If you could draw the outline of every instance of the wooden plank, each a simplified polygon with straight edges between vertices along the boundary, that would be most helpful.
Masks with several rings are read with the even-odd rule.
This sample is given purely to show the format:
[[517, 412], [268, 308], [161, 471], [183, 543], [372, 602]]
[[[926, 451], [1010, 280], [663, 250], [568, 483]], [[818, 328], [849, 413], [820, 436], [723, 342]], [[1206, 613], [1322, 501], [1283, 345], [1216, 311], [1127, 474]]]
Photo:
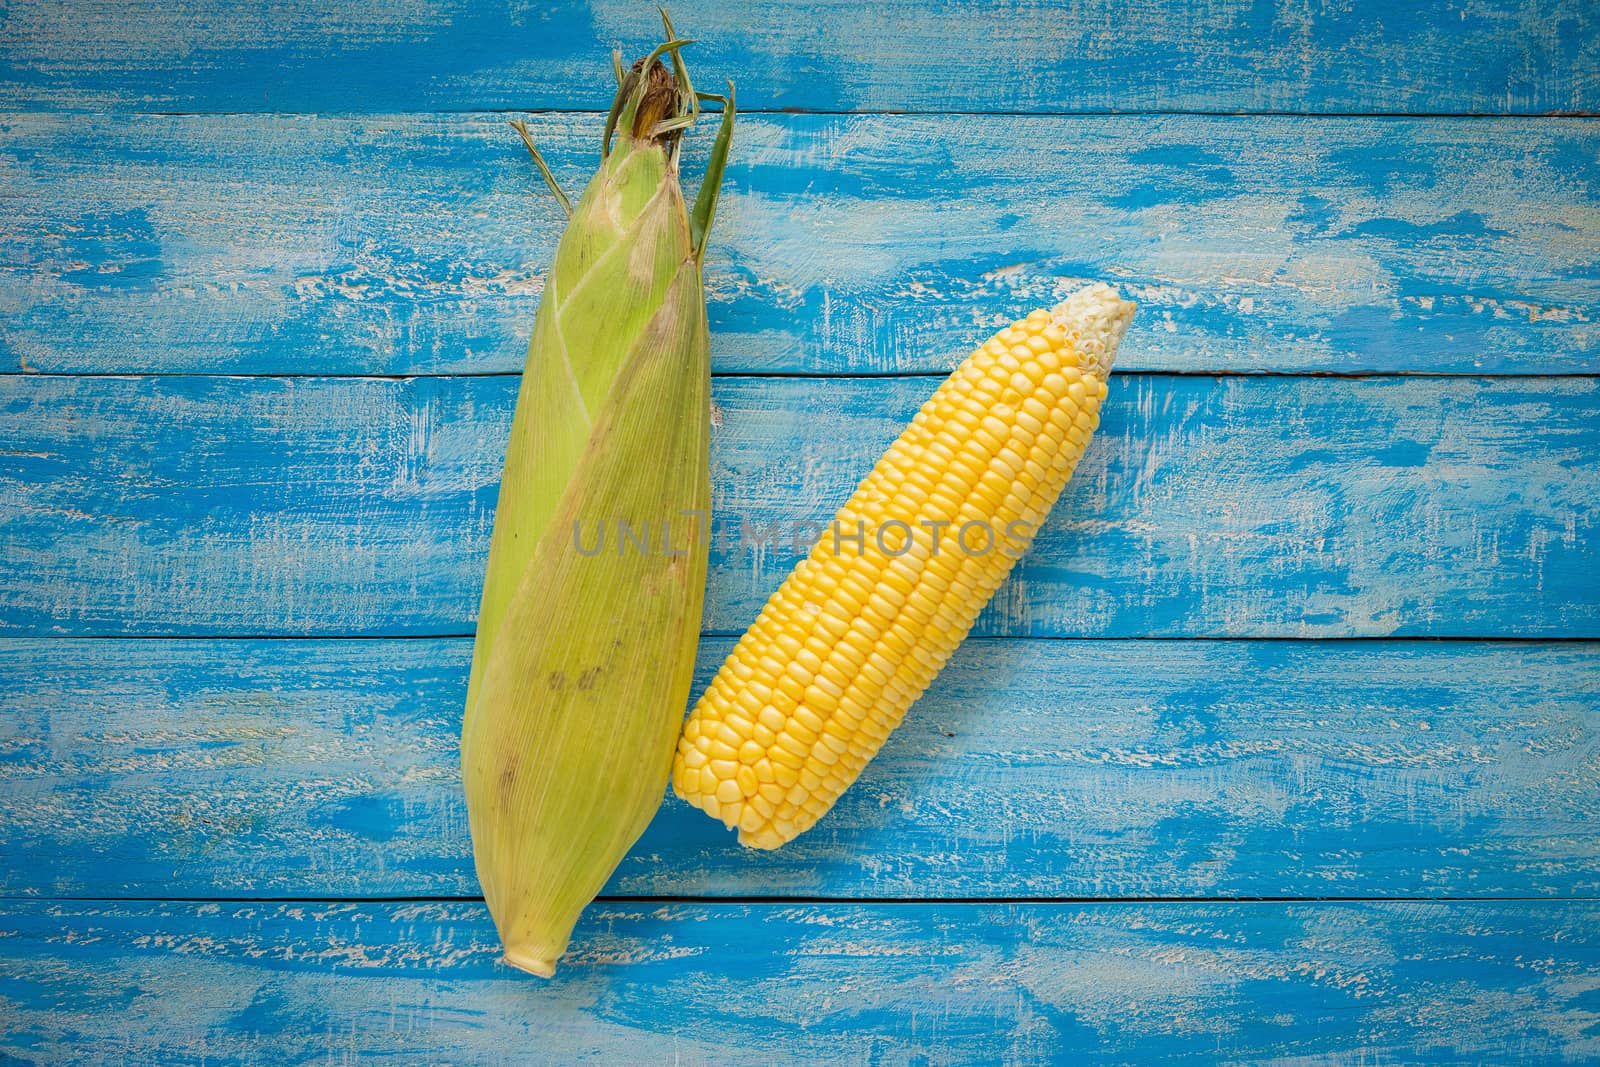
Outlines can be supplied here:
[[[732, 372], [885, 373], [944, 370], [1007, 318], [1050, 303], [1085, 277], [1110, 278], [1143, 306], [1120, 362], [1126, 370], [1560, 373], [1600, 371], [1600, 126], [1575, 120], [1220, 119], [1191, 116], [765, 116], [742, 122], [707, 271], [715, 367]], [[0, 119], [0, 166], [10, 193], [0, 223], [0, 365], [51, 372], [433, 373], [518, 371], [560, 220], [502, 115], [371, 117], [175, 116], [95, 118], [35, 114]], [[544, 116], [533, 127], [566, 185], [579, 189], [595, 162], [600, 116]], [[694, 137], [686, 171], [697, 181], [707, 136]]]
[[[1597, 486], [1600, 482], [1600, 390], [1595, 379], [1115, 377], [1101, 430], [1049, 524], [979, 623], [982, 634], [1095, 637], [1600, 636]], [[16, 634], [317, 635], [445, 635], [471, 632], [516, 381], [515, 377], [394, 379], [136, 378], [0, 377], [0, 500], [0, 631]], [[722, 379], [717, 382], [713, 466], [716, 542], [705, 623], [710, 632], [741, 633], [796, 559], [794, 532], [827, 519], [933, 388], [930, 379]], [[777, 545], [743, 537], [740, 524], [781, 533]]]
[[[610, 895], [1032, 898], [1581, 896], [1600, 894], [1600, 645], [1582, 643], [973, 641], [965, 646], [857, 784], [816, 829], [775, 853], [740, 849], [721, 825], [671, 797], [605, 891]], [[340, 897], [477, 895], [459, 779], [457, 741], [471, 643], [465, 639], [392, 641], [91, 641], [41, 639], [0, 641], [0, 896]], [[731, 646], [731, 638], [707, 638], [702, 648], [697, 691]]]
[[297, 1062], [379, 1056], [458, 1063], [505, 1063], [509, 1058], [561, 1063], [1218, 1063], [1544, 1063], [1589, 1061], [1600, 1055], [1594, 1008], [1600, 977], [1600, 903], [1541, 903], [1009, 905], [818, 905], [612, 904], [595, 909], [579, 924], [573, 951], [553, 981], [536, 980], [500, 965], [494, 933], [479, 905], [447, 903], [338, 904], [12, 903], [0, 905], [0, 951], [7, 1011], [0, 1013], [0, 1053], [34, 1062]]
[[[1600, 110], [1600, 21], [1586, 0], [1517, 0], [1397, 6], [1373, 0], [1303, 9], [1234, 2], [1127, 0], [1114, 6], [1082, 0], [1023, 0], [996, 6], [977, 0], [883, 0], [868, 7], [831, 0], [766, 0], [737, 4], [691, 0], [674, 6], [679, 31], [695, 39], [692, 70], [705, 88], [733, 77], [746, 107], [824, 110], [1087, 111], [1119, 110], [1497, 113]], [[448, 0], [402, 5], [345, 5], [334, 12], [310, 0], [257, 5], [235, 0], [9, 0], [0, 30], [0, 108], [195, 111], [365, 111], [523, 107], [603, 109], [610, 101], [609, 48], [619, 44], [631, 60], [661, 39], [649, 8], [610, 0], [564, 0], [536, 5]]]

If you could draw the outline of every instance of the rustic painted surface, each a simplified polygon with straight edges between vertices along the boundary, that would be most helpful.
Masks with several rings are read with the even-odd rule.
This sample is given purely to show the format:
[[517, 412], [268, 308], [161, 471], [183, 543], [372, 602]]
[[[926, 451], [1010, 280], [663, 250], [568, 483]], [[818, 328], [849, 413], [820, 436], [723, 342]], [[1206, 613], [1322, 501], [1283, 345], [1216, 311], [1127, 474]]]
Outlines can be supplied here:
[[[1487, 0], [1405, 5], [1363, 0], [1340, 4], [1126, 0], [1113, 6], [1076, 0], [1021, 0], [997, 6], [982, 0], [759, 0], [747, 3], [684, 0], [672, 6], [680, 32], [697, 39], [695, 65], [707, 87], [732, 76], [747, 107], [764, 108], [995, 111], [1156, 110], [1334, 112], [1529, 112], [1600, 111], [1600, 14], [1588, 0]], [[630, 0], [562, 0], [531, 5], [510, 0], [417, 0], [332, 7], [309, 0], [263, 5], [237, 0], [7, 0], [0, 26], [0, 108], [191, 111], [387, 111], [492, 107], [605, 109], [609, 49], [620, 44], [631, 59], [659, 40], [650, 6]]]
[[[721, 372], [878, 373], [946, 370], [1007, 318], [1053, 302], [1084, 277], [1107, 277], [1140, 303], [1139, 334], [1120, 359], [1123, 370], [1572, 373], [1600, 371], [1600, 123], [1578, 120], [1220, 118], [1146, 115], [1084, 118], [961, 116], [769, 116], [741, 122], [708, 268], [714, 363]], [[502, 115], [33, 117], [0, 118], [1, 246], [0, 365], [50, 372], [378, 374], [519, 372], [560, 217]], [[568, 188], [580, 188], [596, 161], [601, 116], [544, 116], [532, 127]], [[693, 140], [687, 172], [697, 181], [707, 136]]]
[[[235, 0], [0, 0], [0, 1061], [27, 1063], [537, 1062], [906, 1064], [1600, 1062], [1600, 252], [1600, 120], [1547, 115], [1600, 112], [1600, 9], [1587, 0], [1455, 0], [1431, 5], [1061, 0], [767, 0], [673, 4], [705, 89], [731, 74], [747, 107], [708, 272], [717, 371], [716, 508], [729, 523], [824, 519], [953, 361], [994, 326], [1091, 276], [1113, 281], [1141, 302], [1101, 432], [1036, 550], [943, 677], [827, 821], [780, 853], [748, 854], [713, 822], [670, 800], [586, 919], [553, 985], [508, 973], [475, 895], [455, 762], [462, 684], [512, 392], [559, 221], [497, 111], [535, 109], [534, 130], [569, 186], [592, 168], [609, 46], [650, 40], [650, 6], [617, 0], [246, 4]], [[717, 549], [707, 627], [736, 633], [786, 572], [791, 548]], [[702, 678], [731, 644], [707, 638]]]
[[1576, 901], [1372, 904], [786, 904], [601, 903], [578, 925], [573, 951], [551, 983], [535, 982], [500, 965], [493, 930], [478, 903], [273, 903], [11, 902], [0, 904], [0, 971], [8, 1018], [0, 1050], [25, 1062], [127, 1063], [130, 1055], [165, 1062], [333, 1062], [380, 1055], [412, 1062], [495, 1063], [1117, 1063], [1577, 1063], [1600, 1058], [1600, 903]]
[[[1114, 377], [1101, 429], [1036, 545], [980, 621], [981, 633], [1050, 636], [1600, 636], [1600, 392], [1594, 379]], [[11, 505], [0, 514], [0, 628], [14, 634], [430, 635], [471, 633], [516, 379], [511, 377], [386, 379], [8, 377], [0, 378], [0, 440], [8, 441], [0, 488]], [[826, 521], [935, 385], [931, 379], [727, 379], [717, 381], [712, 463], [717, 536], [705, 624], [711, 632], [741, 632], [796, 559], [794, 530]], [[776, 545], [743, 535], [777, 526]]]
[[[1581, 643], [1018, 641], [969, 641], [852, 790], [817, 828], [776, 853], [743, 851], [720, 825], [672, 798], [612, 881], [608, 894], [866, 897], [1379, 897], [1594, 896], [1600, 893], [1600, 645]], [[0, 656], [0, 896], [101, 897], [476, 896], [455, 747], [471, 642], [453, 641], [3, 641]], [[700, 685], [732, 644], [710, 638], [701, 651]]]

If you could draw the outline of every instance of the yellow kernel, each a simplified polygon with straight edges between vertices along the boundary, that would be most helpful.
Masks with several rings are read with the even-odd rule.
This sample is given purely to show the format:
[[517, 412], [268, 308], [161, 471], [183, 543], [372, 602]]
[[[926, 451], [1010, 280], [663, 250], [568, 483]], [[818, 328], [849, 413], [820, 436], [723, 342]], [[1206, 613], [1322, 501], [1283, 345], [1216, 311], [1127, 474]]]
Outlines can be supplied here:
[[909, 643], [905, 630], [899, 625], [885, 632], [881, 640], [881, 647], [885, 656], [897, 661], [905, 655], [908, 650]]
[[743, 796], [748, 796], [754, 793], [759, 786], [759, 782], [752, 767], [748, 766], [741, 766], [734, 777], [737, 786]]
[[738, 751], [738, 759], [745, 764], [752, 764], [765, 757], [765, 748], [751, 740], [745, 742]]
[[835, 729], [821, 735], [814, 754], [820, 755], [829, 751], [841, 756], [848, 750], [848, 727], [830, 721], [829, 726]]
[[812, 625], [817, 633], [830, 642], [836, 641], [848, 629], [849, 619], [843, 616], [842, 610], [830, 601], [817, 616], [813, 618]]
[[830, 713], [837, 706], [838, 697], [823, 690], [815, 685], [807, 689], [806, 698], [806, 705], [822, 713]]
[[907, 605], [902, 610], [902, 617], [918, 627], [925, 626], [932, 617], [932, 611], [925, 607], [908, 601]]
[[746, 800], [746, 811], [747, 817], [753, 810], [759, 817], [754, 828], [758, 828], [766, 823], [776, 811], [775, 803], [758, 794]]
[[782, 747], [781, 743], [773, 746], [769, 751], [769, 757], [774, 763], [774, 772], [780, 781], [785, 777], [786, 772], [791, 773], [799, 771], [805, 764], [810, 748], [798, 753]]
[[998, 436], [991, 432], [986, 425], [978, 424], [971, 431], [973, 441], [982, 447], [985, 457], [1002, 447], [1007, 436]]
[[991, 467], [979, 480], [976, 489], [988, 491], [992, 498], [993, 506], [998, 507], [1004, 499], [1014, 479], [1016, 472], [998, 456], [991, 462]]
[[797, 724], [812, 733], [822, 730], [824, 719], [808, 705], [801, 705], [795, 709], [791, 716], [791, 723]]
[[981, 421], [981, 427], [1003, 443], [1010, 433], [1008, 425], [995, 415], [991, 413], [986, 415]]
[[[774, 706], [782, 710], [799, 702], [803, 697], [805, 685], [786, 674], [778, 680], [773, 700]], [[787, 702], [781, 699], [784, 695], [789, 698]]]
[[[770, 701], [771, 706], [781, 714], [787, 716], [798, 703], [798, 697], [788, 692], [786, 688], [781, 684], [773, 691]], [[803, 694], [803, 688], [795, 686], [798, 691]]]
[[779, 754], [786, 752], [802, 758], [808, 756], [812, 748], [811, 743], [800, 740], [794, 731], [805, 729], [792, 722], [789, 729], [779, 735], [778, 739], [774, 746], [769, 752], [773, 758], [780, 758]]
[[842, 645], [837, 646], [829, 663], [825, 664], [813, 684], [837, 695], [843, 693], [850, 683], [850, 679], [840, 670], [840, 665], [848, 661], [851, 651]]
[[869, 620], [880, 629], [888, 626], [895, 615], [895, 608], [887, 603], [883, 598], [874, 593], [872, 597], [862, 610], [863, 618]]
[[782, 736], [787, 736], [804, 745], [809, 746], [815, 743], [817, 732], [810, 729], [797, 720], [792, 719]]
[[822, 743], [828, 744], [838, 751], [842, 751], [839, 745], [840, 741], [847, 744], [853, 732], [849, 724], [840, 717], [836, 716], [827, 723], [820, 739]]
[[886, 620], [891, 620], [903, 601], [905, 594], [897, 589], [885, 585], [876, 590], [868, 602], [868, 607], [882, 615]]
[[895, 663], [879, 651], [875, 651], [860, 668], [862, 676], [879, 685], [885, 684], [892, 675]]

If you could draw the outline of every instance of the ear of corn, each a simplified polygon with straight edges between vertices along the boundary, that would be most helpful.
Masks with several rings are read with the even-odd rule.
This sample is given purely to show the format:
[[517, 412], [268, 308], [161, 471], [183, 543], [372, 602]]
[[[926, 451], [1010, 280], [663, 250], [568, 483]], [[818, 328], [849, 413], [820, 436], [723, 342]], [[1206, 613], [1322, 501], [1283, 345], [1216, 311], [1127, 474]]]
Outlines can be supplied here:
[[937, 391], [837, 513], [834, 523], [767, 603], [691, 712], [678, 743], [672, 783], [677, 795], [738, 830], [741, 844], [775, 849], [812, 826], [851, 784], [961, 642], [1057, 499], [1096, 428], [1113, 355], [1135, 308], [1105, 285], [1081, 289], [1051, 311], [1037, 310], [974, 351]]
[[[514, 415], [480, 609], [462, 738], [462, 768], [478, 876], [511, 964], [540, 975], [551, 975], [582, 909], [597, 893], [651, 818], [664, 795], [674, 742], [687, 699], [701, 615], [708, 547], [709, 344], [700, 265], [714, 201], [691, 220], [676, 176], [678, 135], [699, 113], [668, 22], [668, 44], [624, 74], [606, 132], [602, 165], [571, 212], [546, 281]], [[730, 93], [713, 156], [719, 181], [734, 118]], [[530, 140], [527, 145], [564, 206], [569, 206]], [[647, 543], [619, 541], [624, 523]], [[670, 52], [675, 74], [657, 60]]]

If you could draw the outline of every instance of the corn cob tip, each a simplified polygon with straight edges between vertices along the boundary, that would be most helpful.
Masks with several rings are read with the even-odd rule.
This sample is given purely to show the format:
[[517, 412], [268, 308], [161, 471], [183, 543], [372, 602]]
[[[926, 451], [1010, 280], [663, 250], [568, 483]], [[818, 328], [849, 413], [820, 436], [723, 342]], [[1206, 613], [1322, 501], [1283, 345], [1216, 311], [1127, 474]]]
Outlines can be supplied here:
[[1062, 328], [1076, 334], [1084, 362], [1083, 369], [1104, 380], [1109, 374], [1116, 351], [1136, 309], [1136, 304], [1123, 298], [1110, 286], [1104, 283], [1096, 283], [1077, 290], [1051, 310], [1052, 319]]
[[506, 963], [528, 973], [544, 978], [553, 978], [556, 968], [556, 960], [540, 954], [525, 946], [513, 945], [506, 948], [504, 959]]

